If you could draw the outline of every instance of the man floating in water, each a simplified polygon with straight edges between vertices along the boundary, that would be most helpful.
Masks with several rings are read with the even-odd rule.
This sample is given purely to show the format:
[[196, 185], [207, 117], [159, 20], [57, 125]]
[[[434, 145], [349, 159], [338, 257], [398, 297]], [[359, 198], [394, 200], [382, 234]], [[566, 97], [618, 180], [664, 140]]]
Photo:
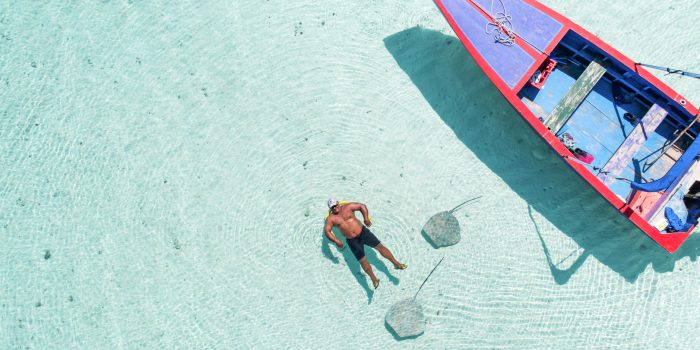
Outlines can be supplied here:
[[[352, 252], [364, 270], [370, 277], [376, 290], [380, 282], [374, 274], [372, 269], [366, 259], [364, 251], [364, 245], [368, 245], [376, 250], [393, 264], [396, 269], [406, 269], [408, 266], [397, 261], [391, 252], [387, 248], [383, 246], [377, 238], [368, 228], [371, 224], [366, 206], [361, 203], [354, 203], [340, 204], [335, 198], [330, 198], [327, 203], [331, 214], [327, 217], [324, 230], [327, 238], [334, 243], [342, 250], [344, 244], [336, 237], [332, 231], [333, 226], [338, 226]], [[354, 211], [360, 211], [364, 219], [364, 226], [355, 216]]]

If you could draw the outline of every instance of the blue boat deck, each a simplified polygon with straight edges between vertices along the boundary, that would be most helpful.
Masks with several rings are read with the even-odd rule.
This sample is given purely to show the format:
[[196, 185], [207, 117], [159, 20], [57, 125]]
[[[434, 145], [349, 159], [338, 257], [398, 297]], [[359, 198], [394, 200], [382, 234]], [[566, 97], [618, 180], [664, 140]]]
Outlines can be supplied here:
[[[700, 164], [696, 159], [700, 152], [700, 123], [695, 108], [679, 95], [593, 35], [541, 4], [528, 0], [505, 0], [498, 3], [485, 0], [436, 0], [438, 6], [466, 48], [489, 78], [530, 125], [596, 190], [639, 228], [670, 252], [674, 252], [688, 236], [700, 213]], [[660, 235], [664, 230], [680, 233], [676, 235]], [[505, 15], [507, 9], [513, 11], [517, 16]], [[534, 121], [530, 112], [542, 122]], [[562, 142], [556, 142], [551, 133]], [[572, 164], [578, 161], [584, 166]]]
[[[593, 155], [595, 159], [589, 168], [596, 176], [593, 167], [603, 168], [631, 132], [635, 125], [623, 117], [625, 113], [630, 113], [638, 118], [642, 118], [648, 109], [636, 102], [624, 106], [615, 103], [612, 92], [612, 83], [602, 79], [575, 112], [558, 134], [568, 133], [572, 136], [577, 147]], [[663, 176], [675, 161], [664, 156], [652, 165], [644, 167], [644, 161], [650, 162], [656, 157], [676, 129], [667, 122], [662, 122], [639, 150], [631, 163], [626, 166], [619, 177], [634, 180], [644, 179], [648, 181]], [[521, 93], [521, 98], [537, 116], [544, 117], [550, 113], [576, 79], [561, 69], [554, 69], [542, 91], [527, 85]], [[621, 198], [626, 198], [631, 189], [628, 183], [616, 180], [610, 187]]]
[[[594, 160], [587, 168], [590, 172], [597, 176], [632, 132], [638, 122], [624, 117], [627, 112], [640, 121], [650, 109], [638, 100], [633, 100], [617, 103], [613, 83], [609, 78], [600, 80], [556, 135], [567, 133], [574, 138], [575, 146], [594, 156]], [[645, 134], [646, 139], [633, 156], [630, 162], [624, 165], [617, 178], [640, 182], [649, 182], [663, 177], [673, 165], [684, 150], [677, 147], [668, 147], [677, 134], [679, 127], [671, 121], [664, 119], [653, 132]], [[565, 96], [585, 67], [571, 63], [560, 63], [548, 78], [544, 87], [540, 90], [527, 84], [519, 93], [520, 98], [536, 116], [543, 120], [552, 112], [559, 101]], [[669, 189], [674, 191], [658, 213], [662, 213], [665, 207], [670, 207], [683, 219], [687, 213], [683, 200], [683, 196], [695, 181], [699, 180], [698, 176], [688, 176], [677, 188]], [[613, 179], [607, 186], [624, 201], [628, 201], [632, 192], [629, 181]], [[682, 140], [676, 145], [687, 146], [688, 140]], [[658, 214], [653, 219], [658, 219]]]

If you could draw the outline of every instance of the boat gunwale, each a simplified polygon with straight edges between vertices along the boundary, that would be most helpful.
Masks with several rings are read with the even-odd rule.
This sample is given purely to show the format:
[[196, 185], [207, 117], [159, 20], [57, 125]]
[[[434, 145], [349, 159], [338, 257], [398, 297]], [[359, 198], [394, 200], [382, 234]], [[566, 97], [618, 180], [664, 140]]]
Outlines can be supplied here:
[[[441, 0], [434, 0], [462, 44], [482, 70], [502, 94], [530, 126], [560, 157], [567, 164], [616, 209], [633, 223], [638, 228], [670, 253], [674, 253], [687, 238], [695, 227], [695, 224], [687, 232], [675, 232], [671, 234], [663, 234], [648, 222], [637, 212], [605, 185], [582, 164], [576, 161], [574, 155], [550, 131], [518, 97], [518, 92], [527, 81], [529, 77], [546, 57], [545, 53], [534, 57], [535, 61], [522, 80], [512, 89], [503, 81], [497, 73], [479, 53], [476, 48], [462, 31]], [[570, 30], [576, 33], [622, 64], [636, 73], [650, 85], [659, 89], [669, 100], [674, 102], [691, 114], [697, 117], [698, 109], [678, 93], [651, 73], [582, 27], [557, 12], [534, 0], [520, 0], [560, 22], [563, 26], [545, 50], [547, 54], [551, 53], [564, 37], [566, 33]], [[481, 13], [480, 7], [476, 6], [469, 0], [463, 0], [477, 11]], [[681, 99], [686, 101], [685, 105], [678, 103]], [[515, 41], [520, 45], [523, 41]]]
[[[678, 107], [685, 109], [689, 114], [697, 117], [699, 109], [679, 93], [649, 71], [604, 41], [587, 30], [561, 14], [542, 4], [534, 0], [520, 0], [552, 17], [596, 46], [636, 73], [651, 85], [657, 88], [671, 100], [678, 104]], [[684, 100], [686, 104], [681, 104], [679, 100]], [[551, 53], [551, 51], [546, 52]]]

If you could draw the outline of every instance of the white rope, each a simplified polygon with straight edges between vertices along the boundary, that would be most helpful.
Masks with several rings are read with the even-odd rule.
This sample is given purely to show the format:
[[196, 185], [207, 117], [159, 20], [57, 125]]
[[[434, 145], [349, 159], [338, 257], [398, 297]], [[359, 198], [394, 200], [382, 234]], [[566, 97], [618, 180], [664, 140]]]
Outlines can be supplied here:
[[516, 33], [511, 22], [512, 16], [507, 15], [505, 7], [502, 0], [499, 0], [503, 9], [502, 13], [498, 11], [497, 16], [493, 16], [493, 0], [492, 1], [492, 5], [491, 12], [488, 12], [473, 0], [467, 0], [470, 2], [476, 7], [489, 16], [494, 22], [487, 24], [486, 29], [487, 34], [495, 33], [495, 41], [508, 46], [513, 46], [516, 37], [518, 37], [524, 42], [540, 53], [547, 55], [547, 53]]
[[514, 46], [516, 35], [512, 27], [512, 16], [506, 14], [506, 9], [502, 0], [499, 1], [504, 11], [494, 12], [493, 10], [494, 0], [491, 1], [491, 10], [489, 14], [492, 18], [494, 22], [488, 23], [486, 26], [486, 34], [494, 34], [495, 43], [496, 42], [509, 46]]

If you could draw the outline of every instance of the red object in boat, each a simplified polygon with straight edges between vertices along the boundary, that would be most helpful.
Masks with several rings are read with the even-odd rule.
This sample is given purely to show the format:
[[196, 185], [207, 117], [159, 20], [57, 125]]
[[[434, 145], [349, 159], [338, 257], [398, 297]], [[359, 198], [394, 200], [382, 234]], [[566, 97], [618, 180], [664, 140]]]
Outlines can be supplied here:
[[[536, 133], [579, 175], [620, 213], [670, 253], [675, 252], [688, 237], [694, 227], [685, 232], [664, 235], [627, 202], [615, 193], [593, 173], [588, 168], [584, 160], [572, 158], [570, 151], [530, 108], [525, 103], [518, 94], [527, 84], [541, 90], [547, 77], [536, 82], [530, 82], [536, 71], [549, 67], [550, 54], [564, 41], [569, 40], [576, 52], [592, 56], [601, 56], [617, 70], [616, 76], [620, 79], [628, 79], [645, 86], [644, 90], [653, 92], [655, 97], [661, 99], [686, 121], [698, 114], [698, 108], [655, 76], [615, 49], [572, 21], [535, 0], [511, 0], [507, 2], [508, 8], [519, 14], [507, 19], [517, 31], [510, 28], [502, 28], [505, 23], [498, 15], [489, 13], [485, 8], [486, 0], [434, 0], [457, 36], [479, 66], [503, 95]], [[484, 33], [484, 27], [491, 24], [498, 27], [504, 35], [515, 33], [514, 45], [508, 46], [500, 44]]]
[[544, 85], [547, 79], [556, 66], [556, 62], [554, 60], [547, 58], [543, 64], [533, 75], [529, 82], [530, 85], [540, 90]]
[[576, 152], [576, 158], [585, 163], [590, 164], [593, 162], [594, 158], [590, 153], [580, 153]]

